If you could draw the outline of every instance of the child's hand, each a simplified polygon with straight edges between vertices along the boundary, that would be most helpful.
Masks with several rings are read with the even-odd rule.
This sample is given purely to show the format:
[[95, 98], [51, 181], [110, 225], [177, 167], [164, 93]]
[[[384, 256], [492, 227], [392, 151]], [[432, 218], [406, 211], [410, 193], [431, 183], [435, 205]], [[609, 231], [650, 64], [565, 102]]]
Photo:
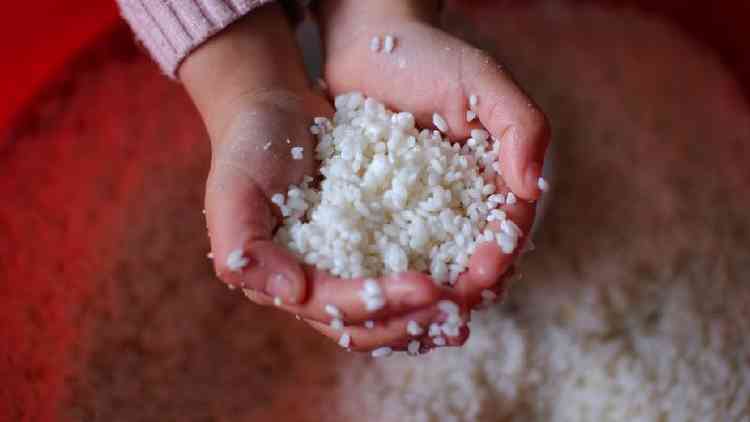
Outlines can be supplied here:
[[[314, 140], [309, 131], [313, 117], [333, 115], [330, 106], [322, 96], [312, 90], [307, 80], [287, 22], [279, 8], [273, 5], [260, 8], [191, 54], [180, 69], [180, 77], [194, 100], [206, 124], [212, 145], [212, 162], [206, 190], [206, 213], [216, 273], [227, 283], [244, 289], [249, 298], [259, 304], [270, 305], [279, 297], [282, 309], [299, 315], [327, 336], [338, 341], [343, 332], [328, 327], [332, 318], [325, 305], [333, 305], [340, 310], [354, 349], [367, 350], [382, 346], [405, 347], [408, 340], [405, 327], [411, 318], [425, 325], [440, 316], [434, 306], [440, 295], [439, 289], [423, 274], [406, 274], [379, 280], [385, 301], [384, 307], [376, 311], [368, 310], [360, 296], [364, 281], [338, 279], [304, 265], [285, 248], [272, 242], [274, 230], [281, 220], [277, 207], [269, 201], [273, 193], [286, 193], [290, 184], [299, 184], [304, 176], [318, 174]], [[304, 147], [303, 160], [292, 160], [291, 147]], [[372, 329], [362, 328], [362, 322], [375, 319], [377, 325]], [[230, 264], [228, 260], [233, 252], [237, 254]]]
[[[502, 143], [501, 156], [502, 177], [497, 177], [498, 192], [512, 192], [519, 198], [516, 204], [502, 206], [508, 216], [528, 235], [533, 221], [535, 208], [532, 202], [539, 197], [540, 191], [537, 185], [550, 132], [545, 117], [529, 98], [516, 86], [509, 76], [490, 56], [433, 26], [438, 2], [434, 0], [323, 0], [319, 10], [326, 54], [325, 74], [332, 95], [356, 90], [383, 101], [391, 108], [413, 112], [420, 127], [433, 127], [432, 116], [435, 111], [444, 117], [449, 127], [447, 134], [452, 140], [466, 140], [471, 129], [483, 126]], [[477, 249], [470, 262], [468, 271], [458, 279], [456, 290], [467, 307], [477, 303], [484, 289], [501, 290], [504, 277], [521, 248], [520, 244], [513, 255], [504, 255], [496, 244], [487, 244]], [[468, 124], [466, 115], [470, 95], [477, 95], [476, 120]], [[395, 47], [391, 53], [383, 52], [382, 42], [385, 35], [395, 36]], [[369, 49], [371, 38], [380, 36], [381, 48], [378, 53]]]

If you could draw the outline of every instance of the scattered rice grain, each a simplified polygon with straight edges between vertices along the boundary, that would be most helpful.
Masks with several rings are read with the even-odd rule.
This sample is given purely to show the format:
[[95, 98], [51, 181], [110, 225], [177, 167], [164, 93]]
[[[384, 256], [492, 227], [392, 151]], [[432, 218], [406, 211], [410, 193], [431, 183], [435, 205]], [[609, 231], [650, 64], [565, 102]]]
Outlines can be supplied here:
[[342, 330], [344, 327], [343, 321], [341, 319], [335, 318], [333, 319], [332, 319], [330, 323], [330, 327], [335, 330], [338, 331]]
[[334, 305], [330, 304], [326, 304], [324, 308], [325, 312], [329, 315], [334, 318], [340, 319], [342, 318], [342, 314], [338, 307]]
[[548, 191], [550, 187], [548, 182], [542, 177], [541, 176], [538, 180], [537, 184], [539, 189], [543, 192], [544, 192]]
[[371, 356], [375, 358], [386, 357], [391, 355], [393, 351], [392, 348], [388, 347], [382, 347], [376, 349], [371, 352]]
[[372, 52], [379, 52], [381, 45], [381, 41], [379, 36], [374, 36], [370, 41], [369, 47]]
[[226, 264], [229, 270], [233, 272], [239, 272], [248, 265], [249, 259], [244, 256], [244, 252], [240, 249], [236, 249], [229, 254], [226, 261]]
[[390, 35], [386, 35], [384, 41], [384, 46], [383, 48], [385, 53], [390, 53], [394, 50], [396, 42], [396, 38], [394, 36]]
[[434, 125], [440, 132], [445, 133], [448, 131], [448, 125], [446, 121], [440, 114], [436, 113], [434, 113], [432, 119], [432, 121]]
[[472, 110], [478, 105], [478, 99], [477, 95], [472, 94], [469, 98], [469, 104]]
[[343, 333], [340, 337], [338, 343], [338, 345], [345, 349], [349, 348], [351, 339], [350, 335], [347, 333]]
[[415, 337], [422, 335], [424, 333], [424, 329], [421, 327], [417, 321], [412, 320], [408, 322], [407, 327], [406, 329], [408, 334]]

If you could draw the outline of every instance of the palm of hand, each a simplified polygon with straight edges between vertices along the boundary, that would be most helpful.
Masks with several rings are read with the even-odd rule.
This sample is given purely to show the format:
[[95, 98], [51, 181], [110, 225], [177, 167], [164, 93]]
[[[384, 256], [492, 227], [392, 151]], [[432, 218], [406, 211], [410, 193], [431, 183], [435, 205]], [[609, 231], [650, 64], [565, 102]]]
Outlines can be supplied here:
[[[386, 306], [376, 310], [369, 309], [360, 296], [365, 279], [346, 280], [333, 277], [326, 272], [303, 264], [284, 247], [273, 242], [272, 238], [281, 216], [269, 199], [276, 193], [285, 193], [290, 185], [300, 183], [304, 176], [318, 174], [318, 164], [314, 158], [314, 140], [308, 129], [315, 116], [331, 116], [330, 106], [323, 97], [311, 91], [301, 95], [278, 92], [255, 94], [247, 101], [241, 99], [228, 108], [229, 121], [212, 134], [215, 140], [211, 169], [206, 188], [206, 206], [216, 270], [222, 279], [230, 285], [241, 287], [251, 300], [264, 305], [276, 304], [288, 311], [298, 314], [316, 329], [336, 341], [343, 333], [325, 323], [338, 317], [348, 326], [346, 330], [352, 349], [367, 350], [384, 345], [405, 348], [406, 325], [413, 320], [425, 326], [439, 316], [434, 306], [442, 292], [422, 273], [406, 273], [379, 279]], [[233, 269], [228, 259], [234, 251], [242, 251], [241, 258], [236, 263], [242, 267]], [[291, 147], [304, 147], [303, 160], [292, 160]], [[362, 323], [369, 320], [377, 321], [374, 328], [363, 328]], [[340, 311], [340, 316], [331, 315], [330, 304]], [[465, 339], [459, 337], [452, 340], [456, 345]]]
[[[548, 135], [545, 118], [530, 101], [489, 56], [440, 30], [420, 22], [389, 22], [381, 25], [375, 24], [359, 34], [343, 43], [329, 42], [325, 71], [333, 95], [351, 91], [359, 91], [383, 101], [393, 109], [413, 112], [420, 127], [432, 127], [432, 115], [437, 112], [447, 120], [449, 128], [446, 134], [453, 140], [466, 140], [471, 129], [484, 126], [492, 135], [501, 140], [502, 176], [496, 177], [497, 191], [502, 193], [513, 192], [522, 200], [513, 205], [503, 205], [504, 211], [525, 233], [529, 232], [534, 218], [535, 206], [527, 200], [535, 200], [539, 194], [537, 184]], [[484, 289], [502, 290], [501, 284], [520, 248], [512, 255], [503, 254], [497, 245], [485, 244], [477, 249], [470, 262], [468, 271], [459, 278], [455, 289], [464, 305], [471, 306], [478, 302]], [[368, 47], [371, 37], [392, 34], [396, 37], [396, 46], [391, 53], [371, 51]], [[476, 108], [478, 119], [468, 124], [466, 117], [469, 95], [478, 95], [479, 102]]]

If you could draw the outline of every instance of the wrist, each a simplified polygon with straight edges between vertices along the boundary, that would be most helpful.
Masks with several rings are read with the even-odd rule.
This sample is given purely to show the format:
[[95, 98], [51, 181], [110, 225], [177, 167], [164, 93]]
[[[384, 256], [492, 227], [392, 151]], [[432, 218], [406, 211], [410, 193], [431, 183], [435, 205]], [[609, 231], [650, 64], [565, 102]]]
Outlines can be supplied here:
[[307, 87], [307, 81], [300, 53], [297, 47], [292, 29], [282, 8], [275, 4], [269, 4], [252, 11], [198, 48], [186, 58], [179, 70], [178, 75], [202, 116], [210, 132], [214, 128], [222, 126], [221, 120], [227, 118], [233, 103], [241, 99], [249, 99], [264, 92], [277, 90], [282, 91], [299, 92]]

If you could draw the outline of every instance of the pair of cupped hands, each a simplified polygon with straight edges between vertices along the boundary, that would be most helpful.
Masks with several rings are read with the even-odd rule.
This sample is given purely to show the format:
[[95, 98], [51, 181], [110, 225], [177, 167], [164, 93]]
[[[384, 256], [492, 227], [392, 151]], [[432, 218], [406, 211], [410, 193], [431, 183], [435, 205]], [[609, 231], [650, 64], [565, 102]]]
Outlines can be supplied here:
[[[280, 305], [280, 309], [299, 316], [317, 331], [336, 341], [346, 331], [352, 349], [364, 351], [386, 346], [402, 351], [412, 339], [405, 328], [412, 319], [425, 328], [446, 318], [438, 303], [446, 299], [458, 304], [464, 317], [482, 301], [482, 292], [489, 290], [501, 296], [518, 253], [504, 255], [496, 243], [481, 244], [471, 258], [468, 269], [450, 289], [436, 285], [426, 273], [409, 272], [378, 278], [386, 306], [374, 312], [368, 310], [360, 296], [365, 279], [340, 279], [307, 265], [271, 239], [282, 218], [269, 198], [301, 182], [304, 175], [317, 175], [319, 163], [315, 159], [315, 140], [308, 130], [315, 116], [332, 117], [331, 99], [336, 95], [356, 90], [384, 102], [389, 108], [413, 112], [419, 127], [432, 128], [432, 113], [440, 113], [448, 123], [447, 137], [456, 141], [467, 140], [471, 129], [484, 127], [501, 142], [501, 176], [497, 176], [497, 192], [513, 192], [520, 200], [501, 209], [528, 235], [540, 192], [537, 184], [550, 133], [544, 115], [490, 56], [438, 28], [438, 0], [320, 0], [315, 11], [323, 39], [327, 93], [308, 79], [291, 27], [281, 7], [272, 3], [258, 8], [190, 54], [180, 68], [179, 76], [200, 112], [211, 138], [212, 156], [205, 197], [206, 215], [216, 274], [226, 283], [244, 289], [249, 298], [260, 305]], [[397, 39], [392, 53], [370, 51], [370, 39], [389, 34]], [[241, 248], [248, 264], [238, 272], [227, 267], [229, 254]], [[345, 327], [344, 332], [331, 328], [327, 304], [340, 309]], [[468, 97], [478, 95], [475, 120], [467, 124]], [[448, 347], [464, 344], [469, 334], [465, 326], [458, 337], [446, 338]], [[290, 147], [304, 146], [304, 159], [292, 161]], [[434, 347], [426, 333], [421, 342], [423, 351]]]

